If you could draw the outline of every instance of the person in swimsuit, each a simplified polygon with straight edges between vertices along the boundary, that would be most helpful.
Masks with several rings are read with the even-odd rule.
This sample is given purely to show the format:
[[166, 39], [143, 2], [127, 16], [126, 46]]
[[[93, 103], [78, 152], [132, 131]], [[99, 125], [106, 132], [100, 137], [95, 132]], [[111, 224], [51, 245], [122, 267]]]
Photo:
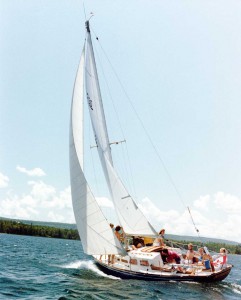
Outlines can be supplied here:
[[159, 233], [159, 236], [154, 240], [153, 245], [154, 246], [163, 246], [163, 247], [165, 246], [164, 239], [165, 229], [161, 229]]

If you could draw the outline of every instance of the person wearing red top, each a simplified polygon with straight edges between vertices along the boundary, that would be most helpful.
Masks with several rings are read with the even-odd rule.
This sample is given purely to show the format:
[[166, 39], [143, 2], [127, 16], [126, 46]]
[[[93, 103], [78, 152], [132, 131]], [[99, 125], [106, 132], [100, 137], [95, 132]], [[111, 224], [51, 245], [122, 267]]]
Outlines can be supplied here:
[[175, 252], [167, 249], [163, 249], [161, 252], [162, 257], [164, 258], [163, 261], [165, 261], [169, 263], [173, 263], [180, 264], [180, 260], [181, 260], [180, 256]]

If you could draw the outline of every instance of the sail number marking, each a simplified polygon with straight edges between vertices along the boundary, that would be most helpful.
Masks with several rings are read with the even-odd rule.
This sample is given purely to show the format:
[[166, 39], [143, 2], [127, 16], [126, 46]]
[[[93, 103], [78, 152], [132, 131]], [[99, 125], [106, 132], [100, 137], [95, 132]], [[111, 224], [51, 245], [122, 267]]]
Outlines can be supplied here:
[[87, 98], [90, 109], [93, 110], [93, 107], [92, 102], [93, 102], [90, 97], [88, 93], [87, 94]]

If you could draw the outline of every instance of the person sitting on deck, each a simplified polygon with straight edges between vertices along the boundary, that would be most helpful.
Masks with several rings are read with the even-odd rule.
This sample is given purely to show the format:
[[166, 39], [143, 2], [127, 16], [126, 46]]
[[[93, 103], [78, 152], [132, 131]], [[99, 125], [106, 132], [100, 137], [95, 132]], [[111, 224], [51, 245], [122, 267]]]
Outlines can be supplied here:
[[227, 250], [224, 248], [220, 248], [220, 252], [218, 256], [213, 262], [213, 264], [216, 270], [219, 269], [221, 269], [226, 265], [227, 261]]
[[199, 258], [198, 256], [199, 261], [198, 264], [200, 264], [200, 263], [205, 266], [206, 269], [210, 269], [211, 268], [210, 257], [211, 257], [210, 254], [206, 253], [203, 247], [199, 248], [198, 250]]
[[219, 257], [224, 257], [226, 261], [227, 257], [227, 250], [224, 248], [220, 248]]
[[159, 236], [154, 240], [153, 245], [154, 246], [164, 246], [162, 247], [166, 246], [164, 242], [164, 239], [165, 229], [161, 229], [159, 233]]
[[204, 249], [202, 247], [198, 249], [198, 256], [199, 262], [203, 262]]
[[181, 259], [179, 255], [175, 252], [167, 249], [166, 248], [161, 251], [161, 255], [163, 259], [163, 261], [166, 261], [168, 263], [173, 263], [180, 264]]
[[140, 248], [144, 246], [144, 242], [143, 238], [139, 237], [133, 237], [133, 242], [132, 249], [134, 250]]
[[224, 248], [220, 248], [220, 255], [218, 256], [223, 257], [223, 264], [226, 264], [227, 260], [227, 250]]
[[186, 259], [188, 264], [192, 264], [194, 261], [194, 257], [195, 253], [193, 249], [193, 246], [190, 242], [188, 245], [188, 249], [186, 255]]
[[120, 240], [122, 244], [124, 244], [126, 235], [125, 234], [124, 229], [123, 231], [123, 227], [120, 227], [120, 231], [119, 232], [120, 236]]
[[207, 248], [205, 246], [203, 249], [203, 253], [202, 260], [206, 269], [212, 269], [210, 270], [215, 271], [213, 263], [213, 259], [211, 255], [209, 253]]
[[120, 230], [121, 232], [121, 228], [118, 224], [115, 228], [115, 231], [114, 232], [118, 240], [121, 241], [121, 235]]

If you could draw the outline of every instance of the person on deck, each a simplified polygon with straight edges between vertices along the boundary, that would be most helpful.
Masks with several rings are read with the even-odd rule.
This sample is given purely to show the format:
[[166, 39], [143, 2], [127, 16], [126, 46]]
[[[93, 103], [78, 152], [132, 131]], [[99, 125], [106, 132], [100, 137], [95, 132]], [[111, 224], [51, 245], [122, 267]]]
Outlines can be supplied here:
[[220, 248], [220, 258], [224, 259], [223, 260], [222, 263], [222, 265], [226, 265], [228, 259], [227, 258], [227, 250], [224, 248]]
[[227, 257], [227, 250], [224, 248], [220, 248], [220, 256]]
[[[213, 259], [211, 255], [209, 253], [207, 248], [205, 246], [204, 248], [204, 252], [202, 258], [203, 256], [203, 261], [206, 268], [207, 269], [212, 269], [210, 270], [215, 271], [213, 263]], [[208, 262], [210, 263], [207, 263]]]
[[168, 263], [173, 263], [180, 264], [181, 259], [179, 255], [175, 252], [167, 249], [166, 248], [161, 251], [161, 255], [163, 259], [163, 261], [166, 261]]
[[161, 229], [159, 233], [159, 236], [154, 240], [153, 245], [154, 246], [160, 246], [164, 247], [165, 246], [164, 239], [165, 229]]
[[188, 245], [188, 249], [186, 255], [186, 259], [189, 264], [192, 264], [194, 261], [194, 257], [195, 253], [193, 249], [193, 246], [190, 242]]
[[214, 261], [213, 262], [213, 266], [215, 267], [216, 271], [217, 269], [221, 269], [226, 266], [227, 262], [227, 250], [224, 248], [220, 248], [220, 251], [219, 255], [214, 258], [213, 256]]
[[133, 237], [133, 242], [132, 249], [134, 250], [140, 248], [144, 246], [144, 239], [141, 237]]
[[199, 262], [202, 262], [203, 260], [204, 250], [202, 247], [198, 249], [198, 256]]
[[118, 224], [115, 228], [115, 231], [114, 232], [118, 240], [121, 241], [121, 228]]
[[124, 231], [122, 226], [121, 228], [120, 226], [120, 231], [119, 232], [120, 236], [120, 240], [123, 244], [125, 240], [125, 238], [126, 236]]

